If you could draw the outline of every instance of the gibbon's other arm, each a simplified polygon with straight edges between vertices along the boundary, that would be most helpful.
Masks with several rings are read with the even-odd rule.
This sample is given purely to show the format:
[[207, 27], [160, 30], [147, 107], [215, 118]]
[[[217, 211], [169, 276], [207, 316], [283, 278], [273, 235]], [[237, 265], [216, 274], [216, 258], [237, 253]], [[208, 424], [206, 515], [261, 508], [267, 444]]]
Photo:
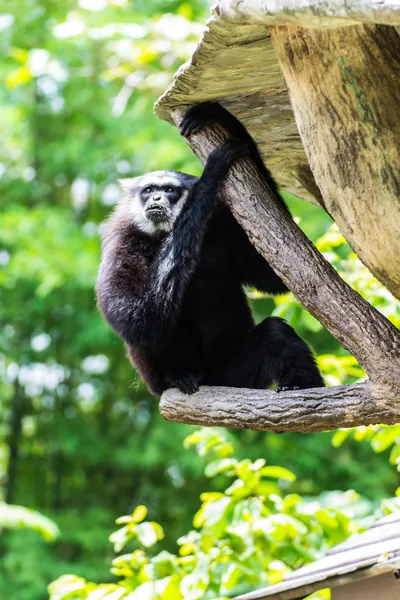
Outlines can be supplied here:
[[[279, 199], [283, 207], [289, 212], [280, 194], [276, 183], [263, 161], [256, 144], [241, 122], [219, 104], [214, 102], [205, 102], [194, 106], [186, 113], [181, 124], [181, 134], [187, 136], [199, 130], [212, 123], [219, 123], [229, 131], [230, 135], [246, 143], [250, 155], [257, 168], [269, 187]], [[251, 243], [247, 235], [238, 223], [232, 217], [231, 238], [233, 251], [236, 255], [241, 273], [243, 283], [255, 287], [260, 291], [272, 294], [282, 294], [289, 290]]]
[[139, 251], [132, 252], [131, 246], [119, 236], [119, 232], [114, 232], [104, 246], [97, 288], [99, 306], [105, 318], [121, 337], [128, 343], [133, 345], [152, 346], [165, 340], [175, 325], [180, 312], [182, 299], [188, 283], [198, 263], [206, 225], [211, 214], [217, 203], [219, 183], [226, 174], [232, 162], [246, 151], [245, 145], [237, 140], [227, 140], [222, 146], [211, 153], [206, 163], [202, 176], [197, 180], [189, 194], [185, 206], [176, 221], [173, 230], [161, 243], [160, 248], [150, 267]]

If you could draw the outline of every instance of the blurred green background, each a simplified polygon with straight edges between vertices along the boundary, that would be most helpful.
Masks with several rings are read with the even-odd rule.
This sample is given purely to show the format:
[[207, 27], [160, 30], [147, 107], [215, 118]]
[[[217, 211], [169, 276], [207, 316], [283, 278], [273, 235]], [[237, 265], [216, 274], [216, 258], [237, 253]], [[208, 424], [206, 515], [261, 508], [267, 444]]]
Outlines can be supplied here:
[[[176, 69], [191, 56], [210, 9], [205, 1], [127, 0], [0, 0], [0, 207], [0, 499], [9, 505], [24, 505], [52, 519], [61, 532], [51, 544], [45, 537], [53, 537], [50, 525], [43, 523], [44, 537], [29, 528], [29, 518], [21, 512], [14, 518], [5, 504], [0, 505], [0, 598], [12, 600], [40, 600], [48, 597], [45, 587], [58, 576], [71, 572], [95, 581], [114, 581], [108, 569], [113, 553], [108, 541], [115, 518], [142, 503], [165, 530], [164, 548], [175, 551], [175, 540], [189, 529], [202, 491], [223, 486], [217, 477], [211, 484], [203, 473], [202, 458], [183, 449], [183, 440], [194, 428], [163, 422], [158, 413], [157, 399], [149, 395], [128, 362], [123, 345], [97, 314], [93, 289], [99, 260], [100, 226], [118, 197], [117, 179], [167, 167], [196, 174], [202, 169], [175, 129], [155, 117], [152, 104], [168, 86]], [[309, 498], [330, 490], [355, 489], [363, 499], [362, 513], [372, 513], [383, 498], [393, 496], [398, 484], [399, 431], [389, 427], [355, 431], [343, 444], [341, 431], [332, 442], [332, 433], [307, 435], [242, 432], [229, 432], [240, 458], [265, 458], [268, 464], [284, 466], [298, 475], [290, 490]], [[361, 293], [399, 326], [400, 312], [391, 295], [377, 283], [355, 257], [323, 210], [286, 195], [296, 220], [338, 270]], [[314, 348], [328, 384], [354, 381], [364, 376], [357, 364], [290, 295], [275, 301], [248, 291], [257, 320], [272, 312], [287, 319]]]

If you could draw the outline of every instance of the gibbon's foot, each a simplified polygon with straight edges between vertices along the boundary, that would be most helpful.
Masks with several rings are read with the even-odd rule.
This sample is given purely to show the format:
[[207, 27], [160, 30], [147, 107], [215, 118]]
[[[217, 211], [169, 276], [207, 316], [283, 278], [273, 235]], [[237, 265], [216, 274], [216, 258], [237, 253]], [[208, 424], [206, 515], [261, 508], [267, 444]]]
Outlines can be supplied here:
[[302, 372], [294, 369], [289, 371], [289, 372], [278, 385], [275, 389], [277, 393], [292, 390], [306, 389], [318, 387], [325, 387], [325, 384], [315, 364], [312, 372]]
[[175, 387], [179, 389], [182, 393], [187, 394], [192, 394], [198, 391], [201, 377], [199, 375], [191, 373], [181, 374], [183, 375], [169, 376], [167, 379], [168, 383], [171, 387]]
[[275, 388], [275, 392], [280, 393], [278, 392], [283, 392], [287, 391], [296, 390], [300, 389], [299, 386], [289, 386], [279, 385]]
[[206, 126], [212, 123], [218, 122], [224, 125], [227, 118], [227, 111], [219, 104], [215, 102], [204, 102], [191, 107], [185, 114], [180, 124], [180, 132], [182, 136], [187, 137], [199, 131]]

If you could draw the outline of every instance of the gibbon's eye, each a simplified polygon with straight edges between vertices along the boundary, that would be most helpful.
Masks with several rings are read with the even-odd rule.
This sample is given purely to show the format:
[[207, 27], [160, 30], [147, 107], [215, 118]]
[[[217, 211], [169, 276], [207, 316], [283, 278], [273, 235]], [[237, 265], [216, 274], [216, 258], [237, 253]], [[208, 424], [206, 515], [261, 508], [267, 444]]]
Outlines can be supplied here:
[[146, 187], [143, 191], [146, 193], [151, 193], [152, 190], [151, 187]]
[[173, 193], [175, 191], [174, 188], [170, 187], [169, 186], [166, 190], [167, 193]]

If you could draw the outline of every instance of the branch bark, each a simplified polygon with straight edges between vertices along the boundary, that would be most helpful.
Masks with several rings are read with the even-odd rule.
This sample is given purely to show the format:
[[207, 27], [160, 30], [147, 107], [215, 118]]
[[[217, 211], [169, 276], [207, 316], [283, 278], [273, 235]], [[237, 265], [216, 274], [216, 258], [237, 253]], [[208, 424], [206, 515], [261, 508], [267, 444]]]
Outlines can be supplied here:
[[372, 397], [370, 381], [356, 384], [277, 393], [273, 391], [219, 387], [203, 387], [195, 394], [188, 396], [175, 389], [168, 390], [163, 394], [160, 404], [160, 411], [164, 418], [170, 421], [206, 426], [216, 426], [258, 430], [269, 430], [283, 432], [315, 432], [339, 428], [382, 423], [393, 424], [400, 422], [400, 403], [384, 398], [376, 399]]

